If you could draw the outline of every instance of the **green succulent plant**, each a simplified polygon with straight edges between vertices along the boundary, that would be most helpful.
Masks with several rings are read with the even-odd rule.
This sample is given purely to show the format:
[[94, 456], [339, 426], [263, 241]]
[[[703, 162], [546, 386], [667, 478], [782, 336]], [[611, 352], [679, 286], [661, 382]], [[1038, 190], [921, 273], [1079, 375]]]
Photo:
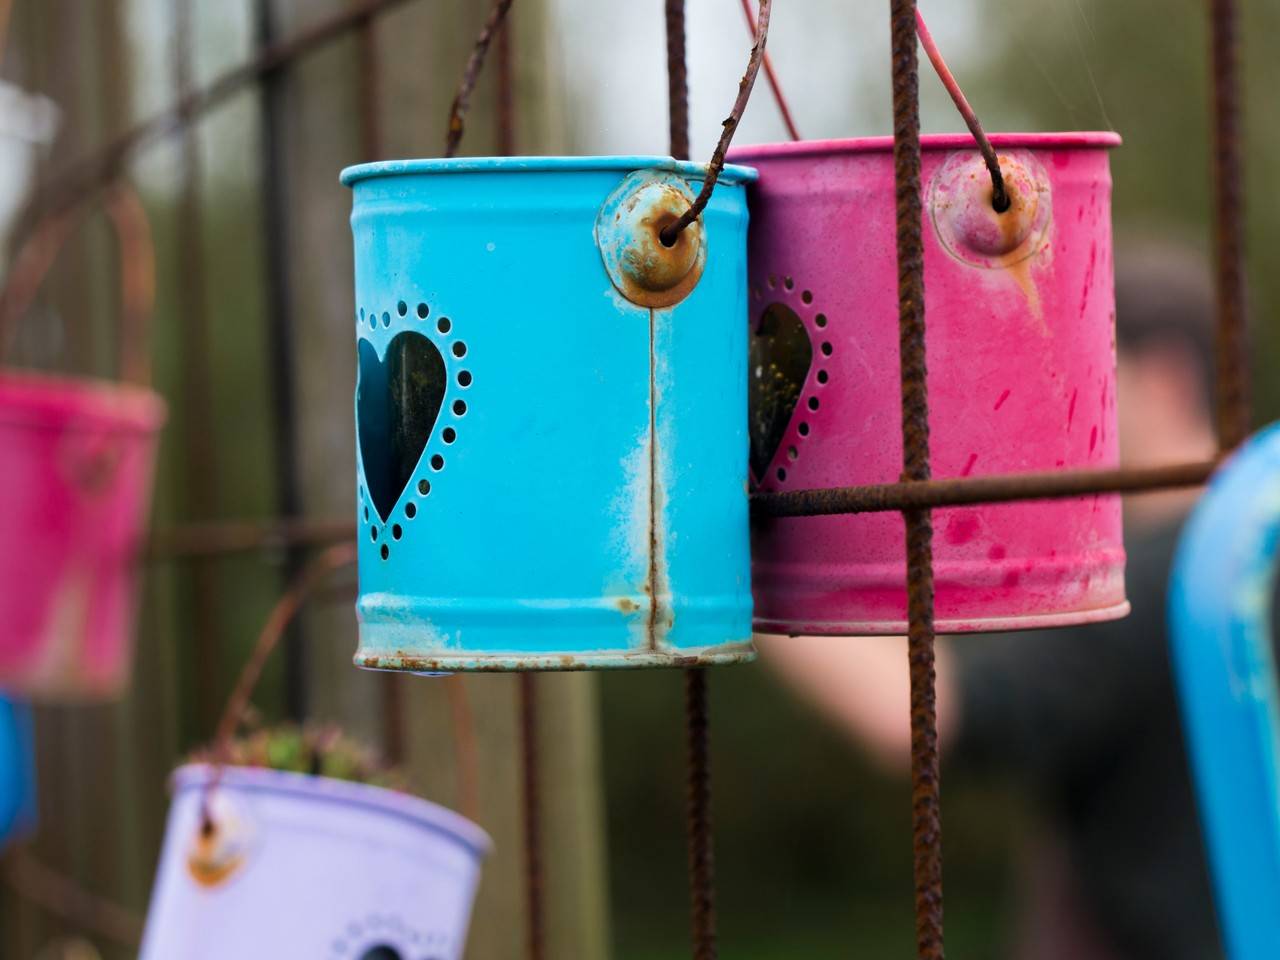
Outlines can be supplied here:
[[[407, 789], [405, 779], [401, 771], [387, 764], [376, 750], [346, 735], [337, 726], [325, 724], [281, 724], [254, 729], [230, 741], [222, 761], [231, 766], [257, 767], [332, 778], [399, 790]], [[214, 763], [220, 760], [216, 746], [211, 745], [194, 752], [191, 760], [202, 763]]]

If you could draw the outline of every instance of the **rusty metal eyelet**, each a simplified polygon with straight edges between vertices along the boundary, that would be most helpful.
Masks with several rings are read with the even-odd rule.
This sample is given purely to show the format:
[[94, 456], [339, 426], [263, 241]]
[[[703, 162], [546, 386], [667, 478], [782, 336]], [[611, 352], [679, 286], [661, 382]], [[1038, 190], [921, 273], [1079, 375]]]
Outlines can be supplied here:
[[707, 244], [702, 221], [696, 220], [680, 233], [674, 244], [668, 246], [662, 241], [661, 232], [679, 218], [695, 199], [693, 192], [684, 180], [670, 172], [638, 171], [629, 175], [605, 201], [597, 217], [595, 235], [604, 265], [616, 289], [628, 300], [643, 307], [656, 308], [670, 306], [683, 300], [699, 282], [705, 265]]
[[1048, 176], [1032, 155], [1024, 153], [1000, 155], [999, 159], [1010, 205], [1003, 213], [994, 208], [990, 176], [981, 157], [964, 150], [955, 154], [944, 163], [930, 184], [928, 206], [938, 238], [946, 250], [957, 259], [975, 266], [991, 269], [1005, 269], [1032, 258], [1042, 251], [1050, 224], [1052, 205]]

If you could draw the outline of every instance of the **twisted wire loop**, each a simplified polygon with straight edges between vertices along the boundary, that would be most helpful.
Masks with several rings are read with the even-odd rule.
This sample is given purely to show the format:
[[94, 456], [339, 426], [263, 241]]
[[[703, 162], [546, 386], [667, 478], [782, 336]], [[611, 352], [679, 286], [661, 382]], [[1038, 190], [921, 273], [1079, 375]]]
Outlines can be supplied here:
[[1010, 201], [996, 151], [977, 116], [943, 57], [921, 13], [916, 9], [916, 26], [920, 42], [939, 77], [977, 143], [982, 156], [991, 176], [993, 188], [992, 205], [997, 212], [1002, 213], [1009, 209]]
[[698, 668], [685, 671], [685, 696], [689, 776], [687, 800], [687, 814], [689, 837], [688, 851], [694, 960], [716, 960], [718, 952], [714, 882], [714, 856], [712, 832], [709, 715], [706, 670]]
[[[783, 91], [778, 77], [774, 68], [771, 56], [765, 51], [763, 61], [763, 68], [775, 101], [789, 137], [793, 141], [802, 140], [801, 135], [796, 125], [787, 99]], [[741, 7], [748, 27], [753, 37], [757, 30], [757, 21], [751, 5], [751, 0], [741, 0]]]
[[209, 809], [209, 798], [220, 782], [223, 769], [229, 758], [231, 741], [240, 725], [266, 663], [305, 602], [332, 573], [357, 562], [357, 545], [353, 542], [343, 542], [330, 547], [316, 556], [298, 575], [272, 609], [238, 678], [221, 716], [214, 737], [214, 752], [216, 768], [205, 787], [202, 809], [202, 819], [206, 830], [213, 829]]
[[1244, 256], [1243, 199], [1243, 167], [1241, 150], [1240, 51], [1238, 3], [1234, 0], [1211, 0], [1212, 65], [1214, 118], [1215, 243], [1218, 304], [1218, 319], [1216, 339], [1217, 380], [1216, 410], [1220, 450], [1232, 450], [1247, 438], [1251, 424], [1251, 409]]
[[684, 0], [665, 0], [665, 17], [668, 85], [669, 138], [671, 156], [679, 161], [690, 159], [688, 88], [686, 42], [685, 5]]
[[[925, 325], [923, 237], [916, 0], [891, 0], [895, 183], [899, 288], [899, 311], [904, 481], [930, 480], [929, 438]], [[944, 957], [939, 764], [936, 723], [934, 643], [934, 602], [931, 513], [926, 507], [903, 510], [906, 527], [911, 729], [912, 818], [917, 952], [921, 960], [940, 960]]]
[[[724, 167], [726, 154], [747, 105], [764, 57], [771, 11], [771, 0], [759, 0], [759, 9], [754, 40], [746, 71], [740, 81], [738, 93], [729, 117], [723, 123], [723, 131], [708, 166], [701, 190], [690, 207], [676, 220], [663, 229], [660, 235], [662, 242], [669, 246], [674, 245], [681, 232], [698, 218], [708, 203]], [[687, 103], [683, 105], [685, 128], [680, 142], [688, 149], [687, 119]], [[682, 28], [680, 48], [683, 54], [683, 30]], [[668, 0], [669, 7], [678, 0]], [[671, 21], [668, 19], [669, 37]]]
[[496, 0], [478, 35], [473, 49], [465, 66], [462, 78], [451, 106], [448, 122], [444, 157], [451, 158], [455, 156], [465, 132], [465, 119], [470, 103], [470, 99], [477, 82], [489, 48], [495, 36], [505, 19], [514, 0]]

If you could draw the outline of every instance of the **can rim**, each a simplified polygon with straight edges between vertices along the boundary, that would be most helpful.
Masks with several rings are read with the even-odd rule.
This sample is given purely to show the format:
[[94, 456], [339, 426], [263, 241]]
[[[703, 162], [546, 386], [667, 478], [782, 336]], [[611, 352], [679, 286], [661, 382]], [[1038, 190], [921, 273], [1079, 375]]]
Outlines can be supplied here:
[[[761, 159], [828, 154], [855, 154], [892, 152], [894, 144], [893, 136], [807, 140], [736, 146], [729, 151], [730, 160], [750, 162]], [[998, 149], [1026, 148], [1031, 149], [1110, 149], [1120, 146], [1123, 141], [1119, 134], [1111, 131], [1048, 132], [1050, 133], [995, 133], [990, 135], [991, 143]], [[948, 151], [978, 148], [975, 139], [968, 133], [958, 134], [929, 134], [920, 136], [923, 151]]]
[[[482, 828], [460, 814], [418, 796], [368, 784], [294, 772], [255, 767], [227, 766], [222, 769], [219, 784], [232, 789], [294, 797], [356, 807], [398, 818], [426, 828], [457, 843], [479, 859], [487, 855], [492, 847], [491, 838]], [[213, 765], [197, 763], [180, 766], [170, 775], [173, 792], [200, 788], [209, 783], [215, 772]]]
[[163, 425], [167, 416], [167, 407], [163, 398], [152, 389], [139, 385], [89, 378], [79, 378], [28, 370], [0, 369], [0, 424], [31, 426], [44, 426], [56, 423], [60, 430], [90, 425], [140, 433], [153, 433]]
[[[347, 167], [340, 172], [340, 182], [347, 187], [368, 179], [399, 176], [469, 173], [519, 173], [634, 172], [640, 170], [664, 171], [695, 179], [705, 179], [708, 165], [691, 161], [679, 161], [670, 157], [637, 155], [613, 156], [536, 156], [502, 157], [433, 158], [376, 161]], [[757, 179], [757, 172], [747, 167], [730, 164], [725, 166], [720, 177], [720, 183], [743, 184]]]

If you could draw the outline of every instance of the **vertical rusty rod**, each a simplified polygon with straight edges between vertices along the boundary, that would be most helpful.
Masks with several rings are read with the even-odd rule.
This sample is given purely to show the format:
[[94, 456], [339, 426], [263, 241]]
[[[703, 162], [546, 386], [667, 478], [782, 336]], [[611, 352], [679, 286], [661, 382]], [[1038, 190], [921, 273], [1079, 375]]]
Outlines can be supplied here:
[[715, 960], [718, 954], [714, 859], [711, 801], [710, 725], [707, 678], [705, 669], [687, 669], [685, 673], [685, 698], [688, 768], [687, 815], [689, 836], [688, 851], [694, 960]]
[[[518, 686], [522, 785], [522, 802], [527, 928], [526, 947], [529, 960], [542, 960], [545, 956], [545, 921], [543, 867], [544, 861], [538, 733], [537, 677], [531, 673], [521, 673]], [[514, 49], [513, 26], [509, 16], [499, 24], [495, 37], [496, 82], [495, 138], [499, 155], [509, 156], [516, 152], [514, 98]]]
[[[272, 394], [272, 424], [274, 428], [278, 477], [277, 498], [279, 513], [287, 519], [298, 516], [301, 507], [293, 339], [293, 303], [289, 273], [290, 263], [285, 145], [286, 102], [285, 75], [278, 70], [263, 76], [261, 100], [261, 155], [264, 239], [266, 264], [267, 335]], [[299, 721], [307, 715], [307, 652], [299, 624], [292, 624], [285, 642], [285, 711], [292, 718]], [[278, 38], [274, 0], [256, 0], [256, 39], [260, 50], [270, 49]], [[297, 548], [291, 546], [285, 551], [285, 581], [292, 581], [302, 569], [303, 556]]]
[[[182, 280], [176, 288], [183, 321], [181, 361], [184, 392], [184, 485], [187, 496], [186, 512], [190, 518], [208, 522], [217, 511], [217, 458], [214, 444], [212, 390], [209, 365], [210, 347], [202, 235], [201, 168], [197, 127], [184, 125], [180, 142], [181, 187], [177, 250]], [[220, 617], [216, 569], [209, 559], [195, 561], [189, 573], [193, 619], [192, 654], [196, 680], [194, 703], [196, 728], [206, 737], [216, 723], [219, 704], [217, 685], [219, 673], [218, 642]], [[174, 7], [174, 75], [179, 99], [184, 101], [194, 85], [194, 32], [192, 23], [194, 0], [179, 0]]]
[[1243, 173], [1241, 133], [1239, 16], [1237, 0], [1211, 0], [1212, 66], [1214, 118], [1214, 178], [1216, 275], [1218, 300], [1216, 413], [1220, 448], [1225, 452], [1239, 445], [1249, 435], [1251, 422], [1250, 369], [1247, 335], [1246, 283], [1244, 270]]
[[678, 160], [690, 159], [689, 120], [685, 12], [685, 0], [665, 0], [665, 12], [669, 116], [669, 139], [671, 156]]
[[[361, 24], [356, 35], [357, 43], [360, 160], [364, 163], [380, 159], [383, 152], [380, 116], [380, 76], [378, 68], [379, 52], [375, 21], [368, 19]], [[389, 671], [380, 677], [383, 749], [389, 761], [397, 765], [403, 763], [406, 755], [406, 742], [403, 714], [403, 692], [405, 677]]]
[[529, 960], [542, 960], [545, 956], [545, 934], [542, 871], [542, 842], [538, 747], [537, 679], [534, 674], [526, 672], [519, 675], [520, 727], [523, 788], [523, 808], [525, 847], [527, 933], [527, 953]]
[[[707, 678], [703, 669], [685, 670], [685, 701], [688, 773], [687, 796], [688, 863], [691, 903], [693, 960], [715, 960], [718, 954], [714, 886], [713, 838], [711, 811], [710, 747]], [[665, 0], [670, 152], [675, 159], [686, 160], [690, 157], [685, 16], [684, 0]], [[650, 602], [658, 603], [655, 595]]]
[[[930, 479], [930, 465], [925, 324], [924, 276], [916, 0], [891, 0], [894, 136], [904, 479], [912, 482]], [[936, 728], [932, 538], [931, 512], [927, 509], [904, 510], [907, 544], [913, 851], [917, 952], [921, 960], [940, 960], [944, 957], [939, 759]]]

